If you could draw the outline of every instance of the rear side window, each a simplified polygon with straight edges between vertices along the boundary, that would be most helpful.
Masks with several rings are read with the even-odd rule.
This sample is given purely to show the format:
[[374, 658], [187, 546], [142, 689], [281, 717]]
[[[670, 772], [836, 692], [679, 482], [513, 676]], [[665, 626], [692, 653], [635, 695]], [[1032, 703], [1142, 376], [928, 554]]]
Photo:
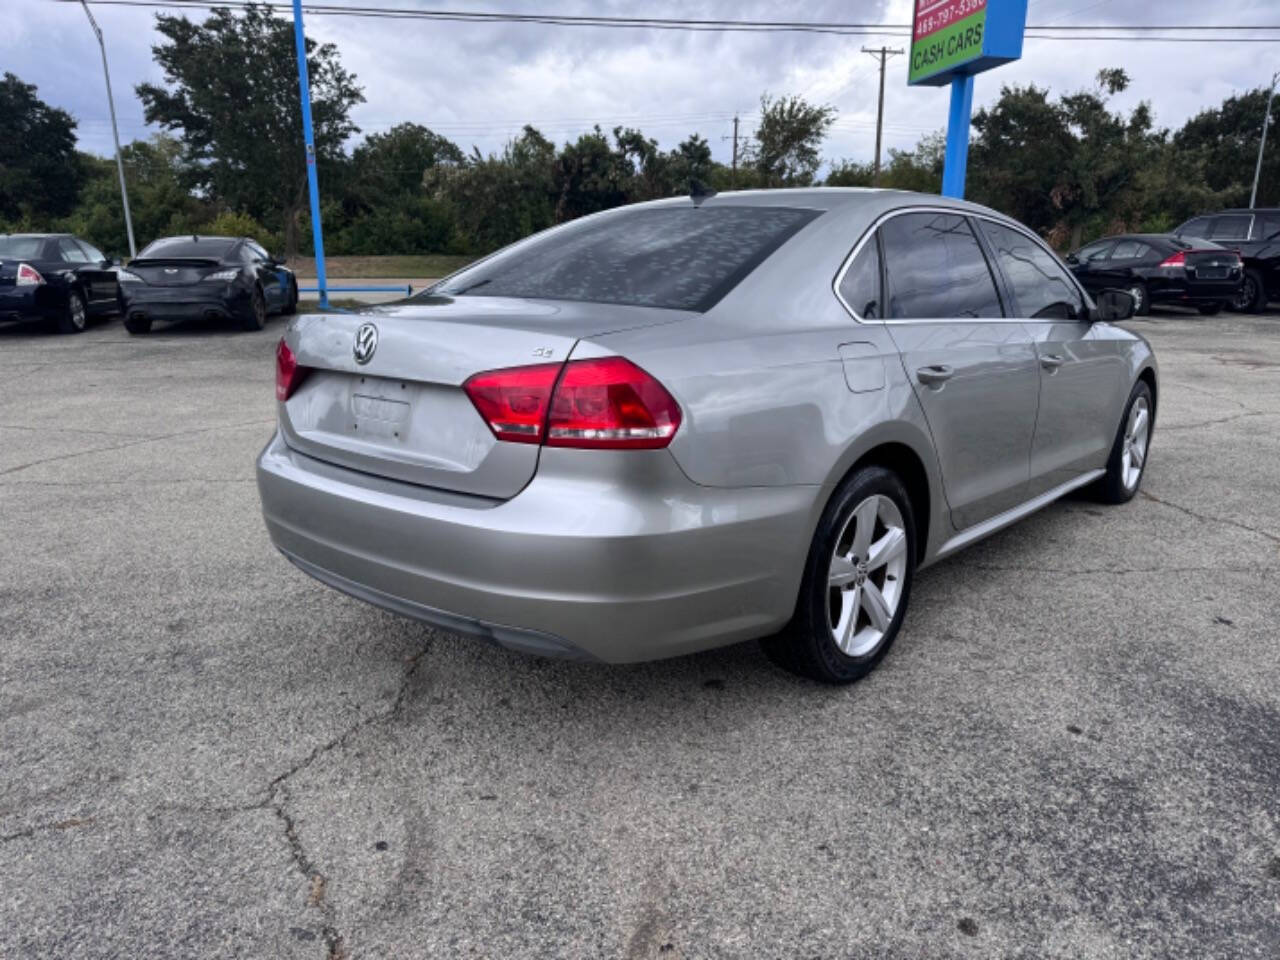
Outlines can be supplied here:
[[1113, 245], [1113, 241], [1108, 240], [1099, 242], [1086, 246], [1077, 252], [1076, 257], [1079, 262], [1097, 262], [1106, 259], [1108, 253], [1111, 249]]
[[40, 259], [45, 243], [45, 239], [41, 237], [0, 237], [0, 259], [23, 260], [29, 260]]
[[890, 218], [880, 229], [884, 247], [887, 283], [888, 316], [897, 319], [977, 318], [1002, 316], [1001, 306], [992, 275], [978, 242], [965, 218], [954, 214], [913, 213]]
[[1110, 258], [1116, 260], [1145, 259], [1153, 253], [1151, 247], [1144, 243], [1134, 240], [1119, 241]]
[[879, 247], [875, 236], [872, 236], [853, 259], [839, 284], [839, 293], [845, 304], [860, 318], [869, 320], [880, 319], [881, 277]]
[[236, 242], [234, 239], [181, 237], [183, 238], [168, 238], [155, 241], [142, 251], [138, 258], [198, 258], [221, 259]]
[[1264, 240], [1273, 239], [1280, 235], [1280, 215], [1269, 214], [1256, 216], [1253, 229], [1253, 240]]
[[1243, 240], [1248, 239], [1252, 217], [1247, 215], [1228, 215], [1215, 218], [1208, 239], [1229, 239]]
[[[1045, 248], [1023, 233], [988, 220], [981, 220], [982, 229], [1011, 288], [1015, 301], [1016, 316], [1024, 318], [1047, 319], [1076, 319], [1085, 315], [1084, 300], [1067, 272]], [[1111, 258], [1116, 260], [1119, 249]]]
[[432, 287], [425, 293], [452, 296], [474, 295], [564, 300], [707, 311], [798, 231], [819, 215], [822, 211], [781, 207], [716, 205], [633, 209], [535, 236]]

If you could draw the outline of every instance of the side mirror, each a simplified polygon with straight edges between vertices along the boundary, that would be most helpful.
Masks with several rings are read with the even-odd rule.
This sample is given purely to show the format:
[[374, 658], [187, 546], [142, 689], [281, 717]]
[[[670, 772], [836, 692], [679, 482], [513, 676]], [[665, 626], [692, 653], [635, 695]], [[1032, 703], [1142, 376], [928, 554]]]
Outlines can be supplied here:
[[1108, 288], [1097, 294], [1096, 301], [1097, 306], [1095, 320], [1110, 322], [1128, 319], [1133, 316], [1136, 304], [1131, 294], [1124, 290]]
[[282, 265], [287, 262], [286, 256], [282, 254], [270, 254], [270, 260], [273, 264]]
[[117, 266], [115, 267], [122, 266], [121, 258], [117, 255], [108, 253], [103, 265], [107, 267]]
[[1066, 256], [1065, 261], [1069, 264], [1074, 265], [1080, 263], [1075, 253], [1071, 253]]

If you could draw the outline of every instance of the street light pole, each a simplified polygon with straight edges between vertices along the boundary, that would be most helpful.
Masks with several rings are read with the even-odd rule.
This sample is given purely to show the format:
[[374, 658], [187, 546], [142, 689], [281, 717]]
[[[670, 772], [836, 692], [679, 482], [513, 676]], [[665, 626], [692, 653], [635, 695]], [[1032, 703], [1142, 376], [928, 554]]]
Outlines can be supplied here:
[[1255, 208], [1258, 188], [1268, 130], [1270, 125], [1271, 107], [1277, 83], [1280, 78], [1280, 71], [1273, 75], [1267, 102], [1266, 113], [1262, 130], [1260, 145], [1255, 170], [1255, 175], [1251, 194], [1250, 209]]
[[90, 10], [86, 0], [80, 0], [99, 43], [103, 66], [114, 140], [117, 164], [129, 249], [131, 258], [136, 257], [136, 248], [128, 198], [112, 92], [111, 88], [103, 35]]

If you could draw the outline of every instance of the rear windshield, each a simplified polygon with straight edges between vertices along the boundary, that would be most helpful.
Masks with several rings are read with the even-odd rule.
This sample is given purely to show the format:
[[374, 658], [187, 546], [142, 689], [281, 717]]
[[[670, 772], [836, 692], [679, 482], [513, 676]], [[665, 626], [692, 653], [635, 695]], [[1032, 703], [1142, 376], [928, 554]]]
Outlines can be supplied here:
[[39, 257], [45, 242], [45, 238], [37, 237], [0, 237], [0, 259], [35, 259]]
[[566, 300], [702, 311], [710, 309], [788, 239], [822, 212], [817, 210], [762, 206], [723, 206], [639, 208], [535, 236], [440, 283], [427, 292], [432, 295], [476, 295]]
[[198, 258], [221, 259], [237, 241], [233, 239], [217, 238], [199, 238], [183, 237], [161, 239], [153, 242], [139, 254], [139, 259], [148, 258]]

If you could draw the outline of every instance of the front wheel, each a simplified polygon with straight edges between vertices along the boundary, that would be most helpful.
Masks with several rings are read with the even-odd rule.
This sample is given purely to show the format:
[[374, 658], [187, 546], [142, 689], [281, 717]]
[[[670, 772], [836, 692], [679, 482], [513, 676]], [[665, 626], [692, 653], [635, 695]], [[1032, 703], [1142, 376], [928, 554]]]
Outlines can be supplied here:
[[904, 618], [915, 565], [915, 522], [910, 500], [898, 475], [882, 467], [872, 466], [858, 470], [841, 484], [824, 511], [810, 549], [793, 618], [780, 633], [763, 641], [765, 652], [775, 663], [800, 675], [832, 684], [851, 683], [871, 671], [892, 645]]
[[1150, 386], [1141, 379], [1133, 388], [1103, 476], [1096, 483], [1092, 491], [1103, 503], [1120, 504], [1128, 502], [1138, 491], [1148, 458], [1153, 417], [1153, 401]]
[[58, 318], [58, 328], [60, 333], [67, 334], [76, 334], [84, 331], [87, 324], [87, 312], [84, 299], [81, 293], [72, 289], [68, 294], [68, 298], [66, 308]]

